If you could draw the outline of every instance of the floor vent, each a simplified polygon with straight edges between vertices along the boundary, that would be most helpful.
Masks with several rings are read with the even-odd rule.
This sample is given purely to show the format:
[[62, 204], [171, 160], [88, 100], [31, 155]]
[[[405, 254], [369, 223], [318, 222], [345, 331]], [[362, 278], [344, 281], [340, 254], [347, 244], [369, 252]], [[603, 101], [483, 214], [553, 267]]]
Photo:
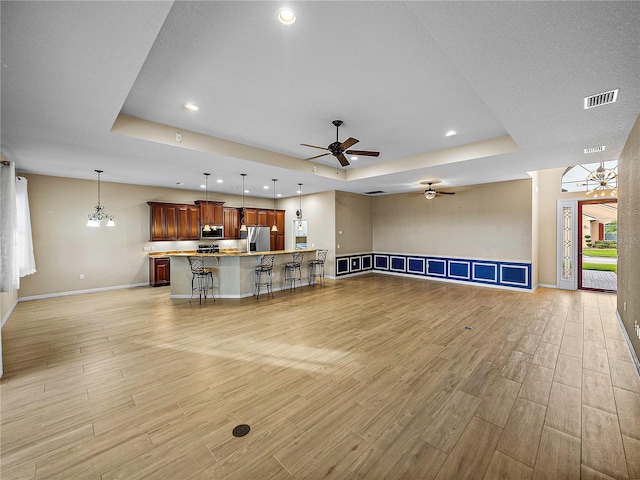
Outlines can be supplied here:
[[381, 190], [378, 190], [374, 191], [364, 192], [364, 194], [370, 195], [379, 194], [383, 194], [387, 192]]
[[619, 89], [605, 92], [587, 97], [584, 98], [584, 109], [588, 109], [616, 102], [618, 94]]
[[590, 147], [584, 148], [584, 153], [587, 154], [601, 152], [605, 151], [606, 146], [602, 145], [604, 146], [600, 146]]

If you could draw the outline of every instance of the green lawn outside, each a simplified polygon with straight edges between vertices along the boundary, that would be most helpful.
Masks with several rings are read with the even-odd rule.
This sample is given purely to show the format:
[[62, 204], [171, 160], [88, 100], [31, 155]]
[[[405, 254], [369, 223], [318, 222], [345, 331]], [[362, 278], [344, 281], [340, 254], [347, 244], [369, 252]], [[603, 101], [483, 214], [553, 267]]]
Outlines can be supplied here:
[[617, 264], [598, 264], [584, 263], [583, 261], [582, 268], [584, 270], [607, 271], [612, 271], [616, 273], [617, 273]]
[[586, 256], [599, 257], [608, 257], [613, 258], [617, 257], [617, 249], [583, 249], [582, 253]]

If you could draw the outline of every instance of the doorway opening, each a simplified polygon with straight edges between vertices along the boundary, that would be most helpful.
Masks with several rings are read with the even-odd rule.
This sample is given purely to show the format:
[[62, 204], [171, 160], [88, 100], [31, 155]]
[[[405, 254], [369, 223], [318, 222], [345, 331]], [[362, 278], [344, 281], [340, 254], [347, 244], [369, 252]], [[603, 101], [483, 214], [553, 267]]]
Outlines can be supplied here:
[[602, 199], [578, 201], [578, 217], [579, 221], [578, 234], [582, 237], [578, 239], [578, 289], [613, 293], [617, 292], [617, 199]]

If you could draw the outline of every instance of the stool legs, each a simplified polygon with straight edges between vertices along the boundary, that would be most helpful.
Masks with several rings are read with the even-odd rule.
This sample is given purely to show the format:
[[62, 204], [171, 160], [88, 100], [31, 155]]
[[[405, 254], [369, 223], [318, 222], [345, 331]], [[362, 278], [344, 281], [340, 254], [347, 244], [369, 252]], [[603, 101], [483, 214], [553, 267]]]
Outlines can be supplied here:
[[295, 286], [296, 280], [299, 282], [301, 291], [303, 291], [301, 276], [301, 267], [298, 263], [297, 265], [285, 266], [285, 273], [284, 280], [285, 286], [289, 284], [290, 291], [295, 290]]
[[320, 283], [325, 287], [324, 276], [324, 263], [314, 262], [309, 263], [309, 284], [315, 286], [316, 282], [316, 279], [320, 279]]
[[215, 297], [213, 293], [213, 277], [211, 273], [204, 274], [192, 274], [192, 293], [190, 299], [190, 303], [196, 290], [197, 290], [199, 294], [199, 304], [201, 304], [203, 296], [206, 300], [207, 296], [207, 291], [211, 291], [211, 296], [215, 302]]
[[[272, 269], [256, 269], [255, 273], [254, 286], [254, 296], [256, 296], [256, 299], [259, 299], [261, 288], [263, 286], [265, 286], [267, 290], [267, 294], [271, 294], [272, 298], [274, 297], [272, 287]], [[266, 278], [262, 279], [264, 275]]]

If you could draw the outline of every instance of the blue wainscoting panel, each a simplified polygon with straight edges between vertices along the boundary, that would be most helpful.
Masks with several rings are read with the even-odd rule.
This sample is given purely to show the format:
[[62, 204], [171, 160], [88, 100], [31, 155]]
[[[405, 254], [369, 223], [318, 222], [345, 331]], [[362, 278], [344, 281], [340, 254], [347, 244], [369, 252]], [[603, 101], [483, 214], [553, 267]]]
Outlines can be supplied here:
[[498, 267], [497, 263], [488, 263], [474, 262], [473, 265], [472, 276], [472, 280], [483, 282], [497, 283], [498, 279]]
[[390, 256], [390, 265], [391, 263], [390, 271], [405, 273], [406, 271], [406, 259], [405, 257], [397, 256]]
[[389, 268], [389, 256], [387, 255], [379, 255], [375, 254], [374, 257], [375, 265], [374, 269], [377, 270], [388, 270]]
[[530, 288], [530, 269], [528, 265], [506, 264], [500, 264], [500, 284]]
[[336, 276], [372, 270], [383, 272], [391, 272], [416, 276], [433, 277], [480, 284], [531, 289], [531, 263], [505, 262], [480, 259], [468, 259], [380, 253], [371, 253], [358, 255], [348, 255], [336, 258]]
[[349, 273], [349, 257], [345, 257], [343, 258], [338, 258], [336, 261], [336, 274], [339, 275]]
[[444, 277], [446, 276], [446, 260], [429, 258], [427, 260], [427, 275], [439, 276]]
[[449, 260], [449, 270], [448, 277], [459, 280], [470, 280], [470, 261]]
[[424, 275], [425, 271], [425, 258], [409, 257], [408, 260], [408, 264], [407, 273], [417, 274]]

